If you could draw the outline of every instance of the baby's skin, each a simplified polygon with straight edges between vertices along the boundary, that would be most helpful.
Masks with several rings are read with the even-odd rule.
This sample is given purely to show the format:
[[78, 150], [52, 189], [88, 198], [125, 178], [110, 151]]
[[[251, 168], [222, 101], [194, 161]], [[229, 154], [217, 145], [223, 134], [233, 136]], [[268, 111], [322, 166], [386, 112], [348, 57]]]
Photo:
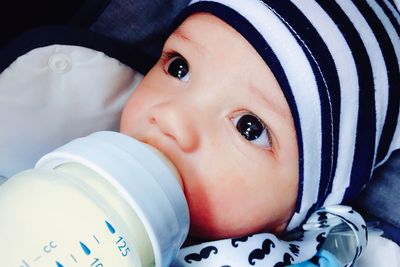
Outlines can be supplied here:
[[269, 68], [253, 47], [237, 32], [226, 23], [210, 14], [200, 13], [189, 17], [172, 33], [166, 42], [160, 59], [148, 73], [129, 99], [123, 111], [121, 122], [121, 132], [156, 147], [168, 157], [176, 167], [182, 178], [184, 191], [189, 206], [191, 223], [190, 232], [192, 236], [211, 239], [238, 236], [261, 231], [267, 231], [279, 234], [284, 230], [295, 208], [298, 189], [299, 158], [295, 128], [290, 110], [281, 89]]

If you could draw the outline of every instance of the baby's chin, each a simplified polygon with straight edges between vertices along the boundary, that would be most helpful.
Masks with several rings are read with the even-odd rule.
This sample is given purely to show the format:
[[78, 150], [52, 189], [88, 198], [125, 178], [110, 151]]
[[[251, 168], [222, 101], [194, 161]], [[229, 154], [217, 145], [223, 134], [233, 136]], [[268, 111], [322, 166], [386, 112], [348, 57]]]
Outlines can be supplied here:
[[252, 231], [232, 229], [222, 228], [208, 225], [204, 225], [198, 226], [191, 225], [190, 231], [189, 233], [190, 237], [194, 237], [199, 239], [208, 240], [212, 240], [223, 239], [241, 236], [248, 235], [254, 232], [252, 232]]
[[205, 240], [215, 240], [231, 238], [249, 235], [254, 233], [261, 232], [261, 229], [253, 229], [249, 227], [244, 228], [240, 229], [235, 228], [235, 229], [227, 227], [218, 227], [207, 225], [202, 225], [200, 226], [191, 226], [190, 233], [189, 232], [190, 237], [194, 237], [195, 238]]
[[256, 233], [265, 232], [269, 232], [278, 235], [284, 231], [286, 224], [282, 224], [278, 225], [275, 224], [271, 225], [262, 225], [256, 222], [257, 221], [244, 223], [238, 222], [236, 223], [228, 221], [221, 222], [217, 222], [211, 218], [207, 218], [205, 217], [201, 219], [192, 216], [190, 230], [189, 235], [194, 238], [206, 240], [213, 240], [231, 238], [244, 236]]

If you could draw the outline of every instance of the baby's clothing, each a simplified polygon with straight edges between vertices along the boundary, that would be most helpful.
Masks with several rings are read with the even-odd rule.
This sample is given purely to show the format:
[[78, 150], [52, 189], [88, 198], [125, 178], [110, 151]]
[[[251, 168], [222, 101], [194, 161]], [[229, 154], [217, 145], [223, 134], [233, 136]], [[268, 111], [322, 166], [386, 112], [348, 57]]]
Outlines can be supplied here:
[[293, 265], [299, 267], [310, 267], [315, 266], [314, 261], [325, 267], [350, 266], [354, 263], [365, 249], [367, 242], [366, 224], [362, 217], [350, 207], [338, 205], [320, 209], [310, 217], [300, 231], [290, 237], [286, 236], [283, 240], [278, 239], [275, 235], [267, 233], [256, 234], [243, 237], [207, 242], [181, 249], [172, 267], [188, 267], [229, 266], [233, 267], [256, 266], [270, 266], [279, 267]]

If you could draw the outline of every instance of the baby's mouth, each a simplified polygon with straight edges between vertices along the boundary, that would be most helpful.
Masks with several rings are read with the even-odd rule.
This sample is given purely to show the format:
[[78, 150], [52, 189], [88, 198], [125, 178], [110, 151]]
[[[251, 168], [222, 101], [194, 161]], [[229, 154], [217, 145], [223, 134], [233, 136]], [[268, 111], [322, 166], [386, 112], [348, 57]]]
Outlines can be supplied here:
[[169, 168], [176, 178], [182, 189], [184, 188], [184, 184], [181, 173], [180, 172], [178, 166], [174, 164], [174, 162], [173, 157], [170, 157], [168, 151], [161, 146], [156, 142], [152, 142], [149, 140], [143, 140], [137, 139], [142, 142], [152, 149], [156, 154], [158, 154], [161, 159]]
[[182, 188], [183, 190], [183, 182], [182, 177], [177, 167], [173, 164], [171, 159], [164, 153], [158, 148], [148, 143], [144, 142], [144, 144], [145, 144], [152, 149], [155, 153], [159, 155], [160, 159], [165, 163], [172, 172], [176, 178], [176, 179]]
[[151, 148], [155, 153], [159, 155], [161, 159], [169, 168], [176, 178], [176, 179], [184, 191], [184, 179], [179, 167], [180, 166], [177, 161], [171, 150], [168, 143], [163, 142], [163, 140], [153, 134], [147, 134], [144, 132], [131, 131], [127, 131], [121, 130], [120, 132], [133, 138], [145, 144]]

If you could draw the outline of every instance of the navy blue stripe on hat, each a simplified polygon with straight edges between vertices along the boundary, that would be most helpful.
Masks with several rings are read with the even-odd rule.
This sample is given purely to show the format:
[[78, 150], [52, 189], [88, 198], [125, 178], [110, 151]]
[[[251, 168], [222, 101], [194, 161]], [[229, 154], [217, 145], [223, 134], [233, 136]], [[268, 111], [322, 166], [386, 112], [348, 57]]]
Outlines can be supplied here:
[[[390, 2], [386, 2], [383, 0], [376, 0], [377, 4], [381, 7], [383, 11], [388, 18], [391, 23], [395, 29], [398, 35], [400, 36], [400, 15]], [[397, 15], [397, 20], [395, 16], [395, 15]]]
[[[268, 62], [268, 65], [275, 76], [289, 104], [296, 129], [300, 129], [300, 121], [295, 101], [288, 82], [288, 79], [277, 57], [274, 53], [271, 48], [262, 36], [248, 20], [234, 10], [222, 4], [210, 1], [206, 1], [202, 2], [197, 2], [189, 6], [181, 15], [180, 22], [182, 20], [191, 14], [199, 12], [205, 11], [218, 17], [223, 20], [231, 26], [247, 39], [252, 46], [256, 49], [265, 62]], [[296, 211], [299, 211], [303, 192], [303, 167], [302, 160], [303, 156], [302, 141], [298, 142], [300, 163], [299, 164], [299, 190], [298, 199], [301, 200], [297, 202]], [[301, 131], [296, 131], [296, 133], [298, 140], [302, 140]]]
[[393, 5], [395, 5], [395, 1], [397, 0], [387, 0]]
[[338, 4], [334, 1], [330, 1], [316, 0], [337, 24], [348, 44], [351, 50], [357, 67], [359, 88], [359, 103], [357, 127], [357, 132], [355, 149], [350, 181], [350, 190], [346, 190], [345, 200], [349, 199], [353, 197], [355, 186], [360, 192], [359, 187], [363, 185], [369, 180], [373, 166], [375, 151], [375, 134], [376, 130], [375, 105], [375, 101], [372, 71], [370, 60], [364, 45], [357, 30]]
[[[388, 99], [388, 107], [387, 111], [381, 139], [379, 144], [377, 156], [376, 160], [376, 164], [384, 160], [388, 152], [397, 124], [397, 117], [399, 112], [400, 94], [399, 86], [400, 82], [400, 75], [398, 71], [388, 71], [389, 92]], [[365, 1], [356, 1], [360, 7], [360, 11], [364, 13], [367, 21], [377, 38], [381, 47], [386, 47], [382, 50], [384, 60], [388, 70], [398, 69], [398, 63], [394, 48], [389, 36], [385, 29], [385, 28], [381, 21], [371, 8]], [[386, 9], [386, 15], [390, 14]]]
[[322, 140], [321, 159], [321, 170], [319, 186], [318, 200], [314, 208], [318, 208], [322, 206], [327, 196], [332, 191], [332, 183], [335, 173], [337, 163], [339, 131], [340, 115], [340, 87], [336, 68], [331, 54], [324, 41], [305, 15], [294, 5], [290, 2], [263, 0], [264, 3], [277, 14], [290, 30], [307, 56], [315, 76], [319, 91], [321, 107]]

